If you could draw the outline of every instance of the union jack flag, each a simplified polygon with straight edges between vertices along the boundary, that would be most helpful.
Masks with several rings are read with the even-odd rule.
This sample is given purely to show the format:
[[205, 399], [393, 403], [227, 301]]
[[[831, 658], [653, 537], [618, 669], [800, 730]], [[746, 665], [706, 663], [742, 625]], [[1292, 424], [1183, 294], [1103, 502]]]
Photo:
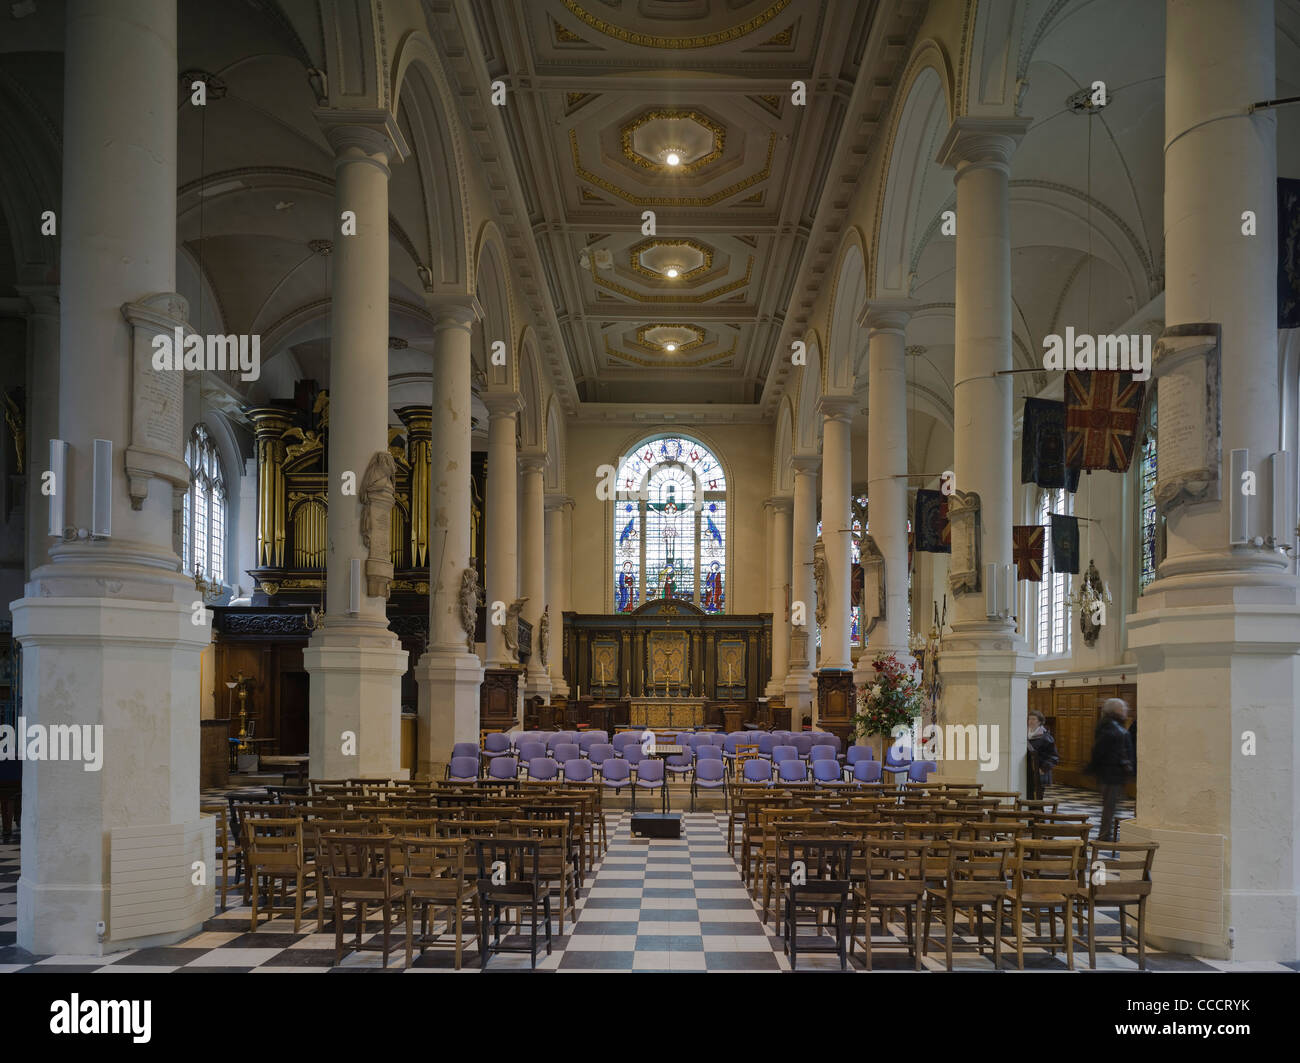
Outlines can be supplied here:
[[1065, 376], [1066, 426], [1066, 466], [1125, 473], [1131, 463], [1146, 382], [1133, 380], [1130, 374], [1120, 371], [1094, 371], [1067, 371]]
[[1044, 542], [1044, 526], [1013, 526], [1013, 559], [1017, 566], [1017, 579], [1041, 583], [1043, 574]]

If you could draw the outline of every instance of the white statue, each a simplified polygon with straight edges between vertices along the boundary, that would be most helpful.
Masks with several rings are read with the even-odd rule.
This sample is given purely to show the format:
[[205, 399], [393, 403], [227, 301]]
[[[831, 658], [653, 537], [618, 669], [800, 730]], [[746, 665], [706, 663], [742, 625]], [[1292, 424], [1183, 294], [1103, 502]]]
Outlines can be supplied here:
[[476, 612], [479, 601], [479, 591], [476, 570], [472, 567], [467, 567], [462, 572], [459, 600], [461, 624], [466, 636], [468, 652], [473, 653], [476, 621]]
[[507, 608], [506, 618], [503, 630], [503, 635], [507, 650], [518, 659], [518, 632], [519, 616], [523, 606], [529, 599], [525, 597], [521, 597], [512, 602]]
[[367, 595], [371, 597], [389, 598], [393, 572], [391, 553], [391, 513], [396, 498], [395, 487], [396, 467], [392, 456], [386, 449], [373, 454], [365, 473], [357, 496], [361, 507], [361, 535], [363, 544], [370, 550], [366, 565]]

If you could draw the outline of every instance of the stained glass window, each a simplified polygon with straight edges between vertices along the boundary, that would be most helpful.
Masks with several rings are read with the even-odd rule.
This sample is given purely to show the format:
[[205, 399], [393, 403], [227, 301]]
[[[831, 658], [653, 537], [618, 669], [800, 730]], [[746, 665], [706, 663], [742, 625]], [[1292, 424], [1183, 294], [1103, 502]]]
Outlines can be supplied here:
[[182, 567], [186, 574], [198, 574], [217, 583], [224, 582], [226, 538], [226, 501], [224, 481], [216, 448], [203, 425], [196, 425], [185, 450], [185, 459], [191, 473], [191, 484], [182, 505]]
[[613, 590], [615, 611], [631, 612], [644, 602], [660, 598], [684, 598], [710, 613], [725, 613], [727, 592], [727, 486], [721, 463], [702, 443], [685, 436], [665, 436], [641, 441], [620, 463], [617, 472], [614, 518]]
[[[1070, 616], [1068, 599], [1070, 594], [1070, 573], [1057, 573], [1052, 569], [1050, 548], [1044, 557], [1042, 582], [1038, 584], [1037, 653], [1041, 656], [1059, 656], [1068, 652], [1070, 644]], [[1053, 513], [1071, 515], [1073, 511], [1073, 496], [1062, 488], [1042, 491], [1036, 522], [1050, 528], [1050, 517]]]
[[1141, 561], [1139, 579], [1139, 594], [1156, 576], [1156, 545], [1158, 517], [1155, 496], [1157, 472], [1156, 410], [1153, 404], [1150, 416], [1150, 427], [1142, 446], [1139, 476], [1140, 477]]

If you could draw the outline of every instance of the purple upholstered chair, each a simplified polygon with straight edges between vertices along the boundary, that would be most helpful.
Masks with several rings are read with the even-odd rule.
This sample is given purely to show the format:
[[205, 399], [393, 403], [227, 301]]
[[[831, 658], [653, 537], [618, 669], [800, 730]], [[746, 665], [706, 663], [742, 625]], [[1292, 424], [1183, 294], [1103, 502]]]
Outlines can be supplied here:
[[781, 745], [775, 745], [772, 749], [770, 758], [773, 764], [778, 764], [787, 759], [798, 759], [798, 752], [796, 746], [783, 744]]
[[595, 743], [588, 749], [588, 759], [597, 770], [603, 772], [605, 763], [615, 758], [615, 750], [612, 744], [606, 743]]
[[580, 757], [580, 746], [575, 742], [562, 742], [555, 745], [551, 755], [561, 764]]
[[838, 784], [843, 782], [843, 770], [837, 759], [830, 758], [819, 758], [811, 761], [813, 772], [813, 781], [819, 785]]
[[909, 771], [912, 760], [910, 743], [902, 742], [893, 742], [886, 748], [882, 768], [883, 772], [890, 772], [894, 778]]
[[777, 766], [779, 780], [782, 782], [801, 783], [807, 781], [807, 764], [798, 757], [781, 761]]
[[548, 755], [553, 755], [553, 751], [557, 744], [567, 741], [563, 733], [558, 731], [546, 734], [542, 740], [544, 741]]
[[641, 731], [623, 731], [615, 734], [613, 738], [612, 743], [617, 753], [621, 756], [623, 747], [630, 743], [636, 743], [639, 747], [641, 740]]
[[863, 746], [855, 745], [849, 747], [846, 754], [846, 767], [851, 769], [855, 764], [861, 760], [874, 760], [874, 752], [872, 746]]
[[592, 780], [594, 773], [593, 763], [589, 760], [578, 758], [563, 761], [563, 770], [565, 782], [587, 782]]
[[813, 734], [809, 732], [793, 735], [791, 742], [797, 749], [799, 757], [807, 759], [813, 744]]
[[543, 742], [532, 739], [519, 741], [516, 747], [517, 756], [521, 762], [526, 763], [535, 758], [543, 758], [547, 756], [546, 748]]
[[473, 782], [479, 777], [479, 759], [476, 750], [473, 754], [466, 756], [453, 756], [448, 766], [446, 779], [455, 782]]
[[810, 761], [816, 762], [826, 760], [837, 762], [837, 757], [834, 747], [828, 744], [822, 743], [813, 745], [810, 750], [809, 757]]
[[638, 743], [626, 743], [623, 747], [621, 753], [622, 759], [634, 769], [638, 769], [644, 758], [641, 745]]
[[644, 758], [637, 769], [636, 778], [632, 793], [632, 808], [635, 809], [636, 793], [638, 789], [655, 790], [665, 790], [665, 782], [664, 761], [661, 757]]
[[601, 732], [585, 732], [579, 735], [577, 742], [581, 755], [587, 756], [592, 746], [598, 744], [602, 744], [606, 741]]
[[833, 734], [825, 732], [812, 732], [812, 746], [815, 748], [819, 746], [830, 746], [837, 755], [840, 751], [841, 743], [839, 737]]
[[744, 761], [743, 777], [746, 784], [771, 784], [772, 763], [760, 758], [751, 758]]
[[698, 789], [722, 790], [724, 794], [724, 810], [727, 806], [725, 774], [725, 766], [720, 756], [716, 759], [704, 758], [697, 760], [693, 777], [691, 790], [692, 798], [692, 813], [696, 810], [696, 794]]
[[725, 748], [726, 735], [719, 732], [713, 732], [709, 734], [710, 743], [721, 750]]
[[921, 760], [912, 762], [908, 770], [908, 781], [913, 782], [924, 783], [929, 775], [937, 770], [937, 762], [926, 760]]
[[767, 759], [771, 759], [773, 747], [778, 743], [775, 735], [771, 733], [761, 733], [758, 738], [759, 756]]
[[488, 777], [494, 780], [513, 780], [517, 778], [519, 762], [516, 757], [495, 757], [490, 763]]
[[721, 748], [710, 743], [699, 745], [696, 750], [696, 765], [703, 761], [715, 761], [721, 764], [724, 764], [723, 752]]
[[508, 755], [511, 747], [510, 735], [500, 732], [495, 732], [487, 735], [484, 742], [483, 756], [490, 761], [502, 756]]
[[479, 751], [477, 744], [470, 742], [458, 742], [454, 744], [452, 752], [452, 758], [463, 757], [473, 757], [477, 758]]
[[871, 783], [880, 782], [882, 777], [882, 764], [874, 760], [861, 759], [854, 765], [852, 778], [854, 783]]
[[693, 770], [694, 757], [690, 747], [683, 747], [683, 753], [674, 754], [666, 758], [665, 766], [671, 777], [676, 778], [684, 777]]
[[601, 771], [602, 783], [606, 788], [620, 792], [623, 787], [630, 785], [631, 775], [630, 767], [627, 761], [611, 756], [605, 762]]
[[688, 748], [693, 748], [695, 735], [691, 732], [679, 732], [673, 736], [673, 744], [679, 745]]
[[559, 770], [559, 763], [550, 757], [534, 757], [528, 761], [528, 779], [534, 781], [553, 781], [557, 779]]

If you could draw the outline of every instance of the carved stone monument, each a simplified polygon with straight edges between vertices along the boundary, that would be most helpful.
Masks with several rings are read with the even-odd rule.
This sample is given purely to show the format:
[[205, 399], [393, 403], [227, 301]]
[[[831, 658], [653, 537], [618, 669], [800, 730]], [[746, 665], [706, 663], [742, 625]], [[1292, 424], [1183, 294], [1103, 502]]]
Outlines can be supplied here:
[[550, 628], [549, 603], [544, 609], [539, 621], [538, 641], [540, 660], [544, 669], [549, 663], [549, 636]]
[[949, 575], [949, 587], [955, 595], [981, 591], [980, 497], [977, 492], [953, 491], [949, 499], [948, 512], [951, 530], [952, 550]]
[[814, 542], [813, 553], [813, 570], [816, 592], [816, 600], [815, 618], [819, 628], [824, 628], [828, 611], [827, 590], [827, 565], [824, 542], [820, 534]]
[[476, 570], [472, 567], [463, 568], [459, 596], [459, 603], [461, 624], [466, 636], [467, 648], [470, 653], [474, 653], [476, 613], [479, 602], [479, 592]]
[[357, 496], [362, 509], [361, 526], [362, 540], [369, 552], [365, 567], [367, 596], [388, 599], [393, 576], [393, 567], [391, 557], [391, 513], [396, 497], [395, 481], [396, 467], [392, 455], [386, 449], [372, 455]]
[[861, 632], [864, 639], [870, 635], [876, 625], [886, 618], [886, 602], [887, 598], [885, 560], [872, 535], [863, 533], [860, 545], [860, 557], [863, 570], [863, 586], [861, 602]]

